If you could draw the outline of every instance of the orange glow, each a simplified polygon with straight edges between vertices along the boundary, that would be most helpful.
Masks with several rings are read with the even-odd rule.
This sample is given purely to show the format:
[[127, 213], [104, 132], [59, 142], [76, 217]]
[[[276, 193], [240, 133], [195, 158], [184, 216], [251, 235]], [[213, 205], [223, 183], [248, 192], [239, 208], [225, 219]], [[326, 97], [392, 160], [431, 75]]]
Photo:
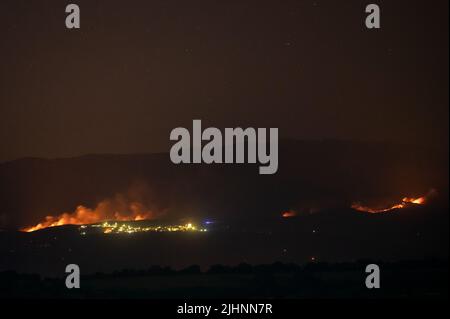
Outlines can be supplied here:
[[425, 203], [426, 199], [426, 197], [412, 198], [408, 198], [404, 197], [402, 201], [408, 203], [418, 204], [420, 205]]
[[296, 212], [292, 210], [289, 210], [282, 213], [282, 215], [283, 218], [288, 218], [297, 216], [297, 213]]
[[63, 213], [57, 216], [46, 216], [44, 220], [33, 226], [26, 227], [20, 230], [26, 232], [31, 232], [45, 228], [66, 225], [79, 225], [96, 223], [108, 220], [125, 221], [138, 221], [152, 218], [152, 213], [146, 210], [143, 204], [133, 202], [129, 204], [122, 203], [119, 205], [119, 209], [129, 213], [125, 214], [114, 210], [114, 204], [109, 201], [103, 201], [94, 209], [92, 209], [79, 205], [73, 213]]
[[375, 208], [364, 206], [359, 203], [356, 203], [352, 204], [352, 208], [358, 211], [370, 213], [382, 213], [391, 211], [397, 209], [402, 209], [406, 207], [411, 206], [411, 204], [418, 205], [424, 205], [426, 202], [429, 195], [435, 191], [430, 191], [428, 195], [416, 198], [404, 197], [401, 202], [402, 203], [395, 204], [389, 207], [383, 208]]

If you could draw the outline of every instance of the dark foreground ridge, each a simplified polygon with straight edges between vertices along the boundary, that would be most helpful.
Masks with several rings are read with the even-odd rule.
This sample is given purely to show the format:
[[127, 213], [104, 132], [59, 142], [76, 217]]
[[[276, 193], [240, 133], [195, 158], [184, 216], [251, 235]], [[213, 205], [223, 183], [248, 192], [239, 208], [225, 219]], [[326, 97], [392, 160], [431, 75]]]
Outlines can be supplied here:
[[[435, 299], [448, 298], [448, 260], [423, 259], [389, 263], [378, 261], [363, 260], [349, 263], [308, 263], [303, 265], [280, 263], [253, 265], [242, 263], [236, 266], [213, 265], [206, 271], [202, 272], [199, 266], [195, 265], [176, 271], [169, 267], [153, 266], [144, 270], [125, 269], [108, 273], [98, 273], [81, 277], [81, 289], [66, 289], [64, 277], [45, 278], [35, 274], [19, 274], [13, 271], [4, 271], [0, 273], [0, 298], [64, 298], [148, 298], [152, 299], [189, 298], [299, 298], [426, 298]], [[365, 285], [365, 267], [372, 263], [379, 265], [381, 272], [381, 289], [367, 289]]]

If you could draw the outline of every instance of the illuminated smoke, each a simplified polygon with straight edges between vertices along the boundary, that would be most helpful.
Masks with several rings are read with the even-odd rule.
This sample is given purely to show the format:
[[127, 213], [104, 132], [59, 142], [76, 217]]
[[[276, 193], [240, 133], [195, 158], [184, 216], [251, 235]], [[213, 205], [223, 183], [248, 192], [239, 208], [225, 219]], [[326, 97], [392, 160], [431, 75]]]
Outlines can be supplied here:
[[79, 225], [96, 223], [109, 220], [118, 221], [131, 221], [146, 220], [154, 218], [154, 214], [143, 204], [139, 202], [127, 200], [123, 195], [117, 195], [113, 200], [105, 200], [99, 203], [95, 209], [91, 209], [81, 205], [77, 207], [75, 211], [71, 213], [65, 213], [55, 216], [46, 216], [44, 220], [33, 226], [25, 227], [20, 231], [29, 232], [51, 227], [66, 225]]

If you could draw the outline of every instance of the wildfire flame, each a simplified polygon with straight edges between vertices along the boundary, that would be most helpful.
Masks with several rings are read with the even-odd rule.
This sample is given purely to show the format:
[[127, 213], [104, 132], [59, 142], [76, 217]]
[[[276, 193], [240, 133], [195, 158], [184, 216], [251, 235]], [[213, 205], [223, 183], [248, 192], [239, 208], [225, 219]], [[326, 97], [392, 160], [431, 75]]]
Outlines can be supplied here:
[[297, 213], [296, 212], [292, 210], [289, 210], [282, 213], [282, 215], [283, 218], [288, 218], [297, 216]]
[[426, 195], [418, 198], [406, 197], [403, 198], [400, 203], [384, 208], [373, 208], [361, 205], [360, 203], [354, 203], [351, 207], [356, 210], [361, 212], [374, 213], [382, 213], [387, 212], [398, 209], [402, 209], [411, 205], [411, 204], [418, 205], [423, 205], [426, 203], [427, 199], [434, 191], [432, 190]]
[[46, 216], [44, 220], [33, 226], [23, 228], [21, 231], [27, 232], [31, 232], [45, 228], [66, 225], [79, 225], [96, 223], [108, 220], [125, 221], [136, 221], [140, 220], [151, 219], [152, 213], [146, 210], [143, 204], [134, 202], [127, 204], [121, 203], [121, 211], [128, 211], [128, 214], [122, 214], [112, 209], [115, 204], [110, 201], [103, 201], [94, 209], [92, 209], [79, 205], [73, 213], [63, 213], [57, 216]]

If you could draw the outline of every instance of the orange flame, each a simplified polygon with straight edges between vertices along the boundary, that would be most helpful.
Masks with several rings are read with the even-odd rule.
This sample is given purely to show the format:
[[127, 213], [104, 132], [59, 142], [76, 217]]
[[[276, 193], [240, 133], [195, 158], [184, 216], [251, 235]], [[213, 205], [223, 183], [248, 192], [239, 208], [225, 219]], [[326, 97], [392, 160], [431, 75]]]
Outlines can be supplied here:
[[80, 205], [76, 209], [74, 213], [64, 213], [57, 216], [46, 216], [44, 220], [33, 226], [23, 228], [21, 231], [27, 232], [31, 232], [45, 228], [66, 225], [72, 224], [73, 225], [79, 225], [96, 223], [108, 220], [127, 221], [135, 221], [149, 219], [152, 217], [151, 212], [146, 210], [143, 204], [134, 202], [124, 206], [123, 202], [120, 209], [131, 212], [127, 214], [122, 214], [117, 211], [112, 211], [112, 205], [118, 204], [108, 201], [104, 201], [99, 204], [95, 210]]
[[296, 212], [292, 210], [289, 210], [282, 213], [282, 215], [283, 218], [288, 218], [297, 216], [297, 213]]
[[434, 193], [434, 191], [430, 191], [427, 195], [420, 197], [416, 198], [404, 197], [401, 202], [392, 206], [385, 208], [373, 208], [361, 205], [360, 203], [354, 203], [351, 207], [356, 210], [361, 212], [374, 213], [379, 213], [388, 212], [397, 209], [402, 209], [412, 204], [417, 205], [423, 205], [427, 202], [427, 197], [433, 193]]

